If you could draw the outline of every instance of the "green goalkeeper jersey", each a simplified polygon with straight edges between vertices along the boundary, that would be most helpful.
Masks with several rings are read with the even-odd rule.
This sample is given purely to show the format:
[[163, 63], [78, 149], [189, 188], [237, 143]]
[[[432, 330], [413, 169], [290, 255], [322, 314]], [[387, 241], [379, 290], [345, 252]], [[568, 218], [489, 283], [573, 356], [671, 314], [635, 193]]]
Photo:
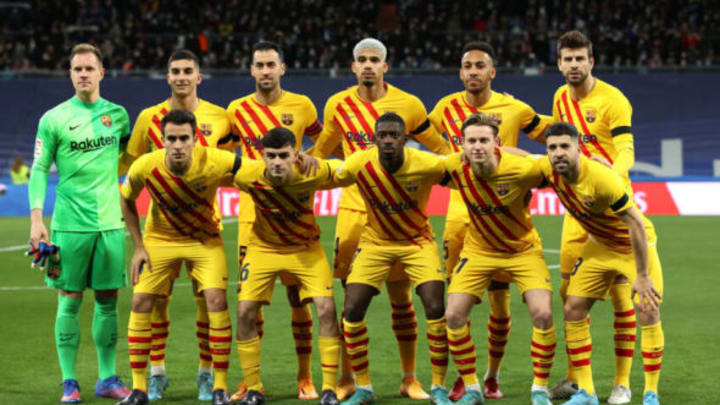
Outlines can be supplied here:
[[59, 182], [56, 189], [56, 198], [51, 225], [52, 230], [89, 232], [123, 228], [118, 179], [118, 158], [128, 140], [130, 131], [128, 114], [123, 107], [101, 98], [93, 104], [86, 104], [74, 96], [45, 113], [39, 123], [29, 187], [30, 209], [43, 208], [50, 169], [54, 160], [59, 176]]

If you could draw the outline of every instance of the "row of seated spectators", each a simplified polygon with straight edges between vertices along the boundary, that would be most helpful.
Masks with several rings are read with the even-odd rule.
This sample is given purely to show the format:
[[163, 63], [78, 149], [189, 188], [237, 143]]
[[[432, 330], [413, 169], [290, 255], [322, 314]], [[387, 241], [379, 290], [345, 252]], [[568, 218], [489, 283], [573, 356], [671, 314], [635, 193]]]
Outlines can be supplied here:
[[651, 67], [720, 65], [720, 2], [712, 0], [581, 0], [570, 2], [559, 0], [490, 0], [486, 1], [394, 0], [376, 2], [364, 0], [276, 0], [254, 1], [234, 0], [185, 2], [180, 0], [142, 0], [134, 1], [94, 0], [6, 2], [0, 1], [0, 70], [66, 69], [68, 51], [74, 43], [88, 41], [97, 44], [105, 54], [107, 69], [163, 69], [168, 55], [176, 48], [189, 48], [201, 55], [204, 68], [248, 68], [251, 45], [260, 39], [274, 40], [284, 47], [287, 65], [292, 68], [319, 69], [347, 67], [354, 43], [365, 36], [374, 36], [387, 44], [389, 63], [396, 68], [437, 68], [458, 66], [462, 43], [479, 39], [491, 42], [497, 50], [500, 65], [511, 67], [539, 67], [555, 64], [555, 40], [566, 30], [577, 29], [585, 32], [594, 41], [596, 64], [616, 67], [633, 66]]

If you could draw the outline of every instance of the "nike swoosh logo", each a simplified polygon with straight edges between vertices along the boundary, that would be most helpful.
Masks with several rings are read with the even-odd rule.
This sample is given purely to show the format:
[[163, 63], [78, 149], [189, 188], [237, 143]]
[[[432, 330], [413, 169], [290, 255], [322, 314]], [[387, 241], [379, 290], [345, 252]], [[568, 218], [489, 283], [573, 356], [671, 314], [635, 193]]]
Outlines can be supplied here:
[[73, 126], [69, 126], [69, 130], [72, 131], [76, 129], [81, 125], [80, 124]]

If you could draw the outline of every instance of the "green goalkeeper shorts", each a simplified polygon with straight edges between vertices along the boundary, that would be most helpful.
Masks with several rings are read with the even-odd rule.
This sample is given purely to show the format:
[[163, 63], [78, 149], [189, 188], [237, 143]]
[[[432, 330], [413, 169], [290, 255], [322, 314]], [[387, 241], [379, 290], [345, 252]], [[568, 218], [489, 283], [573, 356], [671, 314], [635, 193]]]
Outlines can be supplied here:
[[67, 291], [78, 292], [88, 288], [95, 290], [110, 290], [122, 288], [127, 285], [127, 278], [124, 261], [125, 255], [125, 229], [116, 229], [98, 232], [75, 232], [53, 231], [51, 237], [51, 242], [60, 247], [60, 263], [50, 260], [46, 276], [46, 282], [48, 286]]

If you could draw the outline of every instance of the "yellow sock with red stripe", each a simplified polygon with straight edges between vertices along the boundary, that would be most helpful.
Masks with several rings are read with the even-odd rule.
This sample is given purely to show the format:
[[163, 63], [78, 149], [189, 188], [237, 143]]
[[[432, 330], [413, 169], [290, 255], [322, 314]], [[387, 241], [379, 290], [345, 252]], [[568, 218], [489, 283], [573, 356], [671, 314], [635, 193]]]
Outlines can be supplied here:
[[196, 329], [196, 334], [199, 352], [199, 366], [204, 370], [211, 370], [212, 364], [212, 357], [209, 342], [209, 319], [206, 302], [204, 297], [195, 296], [194, 299], [196, 303], [197, 312]]
[[429, 348], [432, 377], [432, 385], [437, 386], [444, 387], [447, 370], [448, 360], [447, 326], [445, 317], [433, 320], [427, 320], [427, 337]]
[[310, 367], [312, 352], [312, 328], [313, 324], [312, 315], [309, 305], [303, 305], [302, 307], [291, 307], [291, 323], [298, 363], [297, 379], [300, 380], [311, 377]]
[[215, 375], [214, 376], [214, 385], [213, 390], [220, 389], [227, 391], [227, 374], [229, 363], [229, 358], [231, 350], [232, 332], [230, 317], [228, 310], [214, 312], [208, 312], [209, 322], [209, 343]]
[[534, 377], [533, 382], [533, 386], [547, 386], [550, 373], [554, 360], [555, 354], [556, 342], [555, 327], [543, 330], [533, 327], [531, 346], [531, 356], [533, 364]]
[[344, 336], [344, 312], [342, 312], [340, 322], [340, 328], [342, 332], [340, 337], [341, 341], [341, 378], [352, 378], [353, 372], [351, 366], [350, 358], [347, 352], [346, 345], [346, 340]]
[[261, 345], [259, 336], [251, 339], [237, 342], [237, 346], [238, 356], [244, 377], [244, 382], [247, 384], [248, 390], [254, 390], [258, 391], [262, 390], [262, 385], [260, 377], [260, 355]]
[[663, 354], [664, 354], [664, 333], [662, 328], [661, 321], [653, 325], [642, 326], [641, 339], [642, 353], [645, 378], [645, 385], [644, 392], [652, 391], [657, 394]]
[[591, 364], [591, 357], [592, 347], [589, 323], [586, 319], [578, 321], [565, 321], [566, 339], [568, 354], [574, 370], [579, 388], [583, 389], [590, 395], [594, 395], [595, 391], [592, 377]]
[[128, 345], [133, 384], [133, 389], [137, 389], [142, 391], [147, 392], [146, 374], [149, 354], [150, 354], [152, 336], [151, 325], [151, 313], [138, 313], [131, 310], [128, 327]]
[[167, 340], [169, 335], [170, 324], [168, 307], [169, 307], [170, 296], [159, 296], [155, 298], [151, 315], [151, 325], [152, 339], [150, 357], [153, 375], [160, 374], [165, 374], [164, 370], [166, 349]]
[[417, 321], [412, 301], [402, 304], [391, 304], [392, 308], [392, 326], [398, 345], [403, 371], [405, 375], [414, 374], [416, 368], [417, 336]]
[[340, 337], [331, 337], [319, 336], [318, 344], [320, 355], [321, 367], [323, 379], [322, 380], [322, 391], [329, 390], [335, 391], [337, 380], [338, 366], [341, 344]]
[[457, 329], [453, 329], [447, 328], [447, 336], [448, 346], [451, 353], [458, 372], [460, 375], [466, 387], [479, 383], [476, 371], [476, 351], [470, 334], [468, 325], [467, 324]]
[[369, 340], [365, 318], [359, 322], [351, 322], [346, 319], [343, 321], [344, 327], [344, 334], [346, 349], [350, 359], [351, 367], [356, 376], [357, 384], [361, 386], [370, 386], [369, 364], [368, 353]]
[[256, 321], [256, 327], [258, 338], [262, 339], [264, 332], [264, 312], [262, 307], [261, 306], [258, 310]]
[[637, 329], [636, 318], [635, 312], [631, 296], [631, 285], [628, 283], [612, 284], [610, 292], [611, 298], [614, 310], [614, 340], [616, 367], [614, 384], [618, 384], [630, 387], [630, 374], [632, 366]]
[[497, 374], [500, 368], [504, 355], [511, 327], [510, 304], [510, 294], [508, 289], [488, 290], [488, 297], [490, 309], [490, 315], [488, 323], [488, 370], [490, 375]]

